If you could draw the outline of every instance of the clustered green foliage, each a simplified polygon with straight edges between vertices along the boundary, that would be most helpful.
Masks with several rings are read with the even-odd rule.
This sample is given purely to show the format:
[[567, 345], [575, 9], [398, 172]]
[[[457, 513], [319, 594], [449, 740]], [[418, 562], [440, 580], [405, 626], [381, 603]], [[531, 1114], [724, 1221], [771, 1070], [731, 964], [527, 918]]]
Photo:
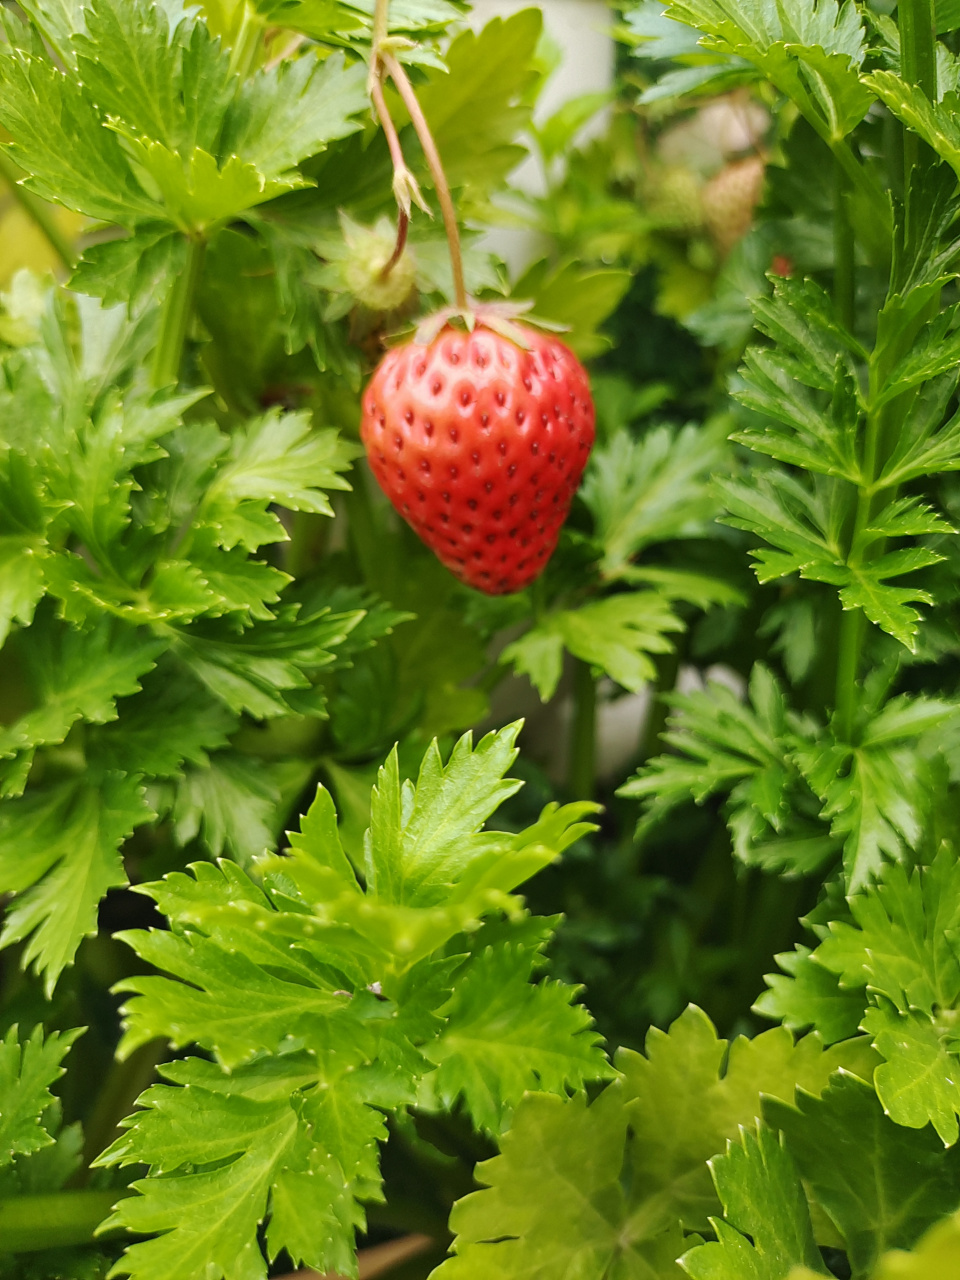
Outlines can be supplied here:
[[129, 977], [122, 1054], [163, 1035], [176, 1047], [201, 1046], [215, 1061], [190, 1057], [162, 1069], [169, 1083], [147, 1090], [126, 1134], [98, 1158], [101, 1164], [150, 1164], [150, 1177], [133, 1185], [142, 1195], [121, 1202], [113, 1221], [139, 1234], [164, 1233], [127, 1251], [121, 1269], [142, 1278], [204, 1273], [212, 1261], [227, 1274], [244, 1274], [242, 1259], [258, 1257], [257, 1227], [268, 1215], [267, 1250], [323, 1270], [354, 1271], [353, 1231], [365, 1221], [361, 1202], [381, 1197], [377, 1144], [385, 1138], [384, 1112], [416, 1103], [431, 1110], [462, 1103], [478, 1128], [497, 1134], [527, 1090], [577, 1088], [608, 1073], [585, 1009], [570, 1002], [575, 990], [549, 981], [529, 983], [554, 922], [529, 916], [511, 891], [583, 833], [590, 803], [548, 808], [535, 826], [514, 836], [479, 829], [517, 784], [502, 777], [516, 755], [516, 725], [473, 745], [462, 737], [445, 767], [434, 744], [425, 758], [416, 785], [401, 783], [396, 752], [378, 774], [362, 868], [363, 886], [341, 846], [331, 795], [320, 790], [286, 856], [269, 855], [256, 866], [257, 882], [232, 862], [200, 863], [140, 889], [155, 899], [172, 929], [124, 934], [139, 955], [169, 976]]
[[[426, 1147], [405, 1117], [447, 1117], [489, 1150], [529, 1090], [566, 1095], [612, 1074], [575, 987], [544, 977], [544, 953], [559, 919], [530, 914], [515, 889], [591, 831], [592, 802], [550, 803], [519, 832], [483, 829], [521, 783], [505, 779], [518, 729], [451, 742], [487, 712], [486, 689], [513, 664], [551, 696], [565, 649], [637, 690], [691, 607], [739, 598], [734, 586], [674, 566], [633, 564], [645, 549], [704, 532], [715, 511], [706, 478], [724, 445], [720, 428], [665, 429], [639, 450], [618, 416], [598, 457], [591, 521], [535, 610], [529, 595], [463, 618], [471, 599], [401, 529], [355, 468], [358, 391], [387, 331], [445, 297], [451, 282], [440, 230], [415, 219], [403, 268], [415, 291], [384, 316], [354, 285], [390, 238], [391, 166], [366, 98], [371, 14], [353, 6], [38, 2], [0, 11], [0, 116], [23, 191], [91, 220], [67, 288], [19, 275], [3, 299], [0, 461], [0, 888], [7, 897], [0, 946], [8, 949], [3, 1023], [98, 1024], [74, 1052], [62, 1091], [74, 1122], [64, 1125], [48, 1091], [76, 1030], [5, 1041], [4, 1268], [17, 1276], [165, 1275], [251, 1277], [298, 1263], [355, 1274], [355, 1233], [382, 1198], [380, 1156], [389, 1120], [415, 1153]], [[493, 192], [525, 152], [517, 142], [545, 73], [536, 10], [445, 40], [458, 6], [391, 4], [391, 33], [410, 68], [464, 215], [483, 220]], [[563, 257], [537, 265], [522, 283], [542, 315], [571, 323], [568, 340], [584, 355], [605, 348], [597, 327], [630, 282], [626, 270]], [[466, 272], [473, 292], [504, 292], [503, 271], [466, 236]], [[511, 620], [525, 632], [499, 667], [486, 658], [487, 634]], [[426, 189], [426, 168], [399, 99], [389, 98], [406, 153]], [[122, 1136], [110, 1142], [161, 1058], [177, 1049]], [[554, 155], [568, 143], [583, 113], [546, 127]], [[127, 994], [114, 1064], [115, 1015], [104, 987]], [[284, 854], [280, 832], [317, 795]]]
[[[465, 220], [533, 223], [552, 247], [515, 282], [469, 232], [464, 260], [471, 293], [526, 297], [594, 367], [599, 439], [557, 556], [529, 591], [491, 601], [455, 584], [371, 490], [356, 441], [359, 391], [387, 337], [451, 293], [441, 230], [415, 215], [397, 289], [368, 289], [391, 245], [391, 159], [367, 99], [373, 8], [343, 1], [24, 0], [0, 11], [0, 124], [25, 196], [59, 203], [90, 221], [67, 285], [17, 277], [0, 314], [0, 949], [0, 1270], [18, 1279], [262, 1280], [300, 1265], [355, 1277], [358, 1232], [425, 1228], [437, 1241], [415, 1276], [693, 1280], [928, 1279], [960, 1271], [960, 868], [955, 803], [960, 760], [955, 522], [960, 519], [958, 94], [957, 5], [901, 0], [898, 22], [846, 0], [679, 0], [624, 9], [645, 111], [681, 110], [719, 92], [754, 93], [778, 122], [765, 216], [717, 269], [716, 297], [687, 322], [720, 356], [709, 394], [630, 382], [632, 275], [666, 222], [603, 172], [631, 149], [629, 103], [619, 102], [608, 139], [577, 150], [572, 140], [608, 97], [588, 94], [534, 125], [532, 110], [553, 58], [536, 9], [470, 31], [452, 0], [397, 0], [389, 6], [391, 46], [409, 67]], [[471, 733], [525, 684], [554, 708], [576, 689], [564, 804], [517, 746], [520, 725]], [[611, 688], [624, 698], [659, 689], [644, 735], [598, 807], [594, 731]], [[504, 192], [524, 132], [549, 177], [544, 197]], [[429, 199], [429, 175], [405, 107], [387, 90], [404, 153]], [[676, 681], [681, 659], [724, 667], [696, 687]], [[715, 939], [705, 904], [716, 895], [735, 919]]]
[[[639, 838], [646, 842], [692, 803], [719, 805], [734, 856], [744, 867], [823, 886], [803, 924], [814, 940], [782, 955], [754, 1009], [784, 1026], [750, 1041], [751, 1052], [784, 1027], [839, 1051], [876, 1056], [826, 1064], [823, 1086], [793, 1071], [787, 1088], [763, 1082], [740, 1118], [707, 1138], [712, 1188], [723, 1213], [670, 1207], [669, 1221], [652, 1212], [636, 1160], [664, 1178], [689, 1135], [709, 1130], [711, 1087], [691, 1073], [695, 1052], [679, 1047], [696, 1015], [684, 1014], [666, 1038], [678, 1044], [672, 1087], [681, 1077], [697, 1115], [677, 1119], [669, 1091], [634, 1086], [635, 1063], [615, 1058], [623, 1075], [591, 1105], [531, 1098], [519, 1108], [501, 1154], [478, 1171], [486, 1187], [457, 1206], [454, 1275], [554, 1275], [581, 1259], [590, 1275], [691, 1276], [699, 1280], [806, 1280], [815, 1275], [935, 1277], [958, 1268], [957, 919], [955, 632], [953, 626], [956, 502], [950, 474], [959, 467], [955, 279], [960, 250], [952, 110], [958, 72], [952, 48], [931, 42], [932, 6], [900, 3], [900, 26], [846, 4], [747, 5], [734, 0], [677, 0], [661, 20], [643, 5], [634, 27], [647, 57], [680, 58], [647, 99], [762, 81], [797, 110], [803, 147], [834, 173], [832, 277], [772, 279], [753, 301], [755, 336], [732, 383], [736, 441], [751, 470], [715, 478], [720, 520], [747, 533], [758, 584], [785, 583], [759, 628], [775, 642], [752, 668], [744, 698], [722, 682], [671, 696], [665, 747], [620, 792], [643, 801]], [[535, 1152], [548, 1149], [569, 1231], [561, 1234], [534, 1208]], [[877, 98], [891, 114], [886, 147], [869, 146]], [[661, 1033], [649, 1033], [646, 1072], [664, 1052]], [[664, 1139], [650, 1138], [645, 1112], [656, 1104]], [[938, 9], [939, 28], [951, 33], [959, 16]], [[738, 1080], [734, 1044], [721, 1085]], [[899, 119], [911, 132], [894, 148]]]
[[[163, 822], [164, 859], [195, 843], [214, 857], [225, 851], [244, 864], [275, 843], [288, 806], [310, 781], [311, 762], [281, 744], [299, 726], [310, 745], [333, 705], [331, 760], [374, 762], [400, 734], [457, 731], [483, 715], [483, 692], [459, 687], [484, 664], [483, 649], [442, 602], [453, 586], [402, 544], [385, 557], [377, 544], [386, 516], [358, 498], [350, 512], [361, 582], [332, 562], [325, 580], [297, 581], [297, 546], [327, 536], [306, 519], [333, 515], [329, 493], [349, 490], [358, 381], [366, 359], [351, 339], [377, 337], [361, 307], [346, 322], [333, 242], [343, 245], [337, 205], [366, 218], [391, 207], [390, 175], [382, 138], [364, 139], [364, 17], [337, 5], [320, 20], [309, 4], [284, 13], [284, 25], [318, 41], [301, 56], [243, 74], [240, 43], [230, 51], [195, 10], [100, 0], [90, 5], [28, 4], [29, 23], [5, 11], [0, 67], [0, 111], [25, 188], [111, 226], [84, 250], [67, 291], [16, 290], [8, 299], [9, 342], [4, 352], [0, 628], [9, 675], [2, 734], [1, 889], [18, 895], [1, 935], [44, 977], [48, 995], [95, 924], [102, 897], [129, 879], [120, 850], [135, 830]], [[626, 563], [649, 545], [702, 526], [713, 512], [704, 485], [721, 440], [692, 428], [646, 441], [623, 477], [625, 455], [638, 448], [621, 428], [600, 454], [591, 500], [601, 572], [584, 582], [560, 581], [550, 610], [503, 656], [551, 696], [565, 648], [634, 690], [653, 672], [650, 660], [683, 625], [672, 604], [735, 599], [733, 588], [700, 575]], [[443, 63], [418, 46], [428, 68], [419, 96], [469, 210], [523, 154], [512, 139], [528, 117], [540, 17], [532, 10], [453, 41]], [[411, 249], [425, 301], [443, 287], [440, 239], [418, 229]], [[437, 35], [455, 12], [443, 6], [396, 11], [397, 34]], [[357, 667], [356, 658], [416, 615], [416, 638]], [[560, 290], [547, 270], [538, 305], [577, 295], [577, 273], [564, 263]], [[625, 285], [624, 271], [592, 271], [587, 292], [602, 278], [609, 308]], [[487, 259], [468, 255], [474, 287], [498, 281]], [[188, 330], [200, 340], [182, 385], [178, 356]], [[646, 589], [592, 600], [599, 587], [625, 580]], [[594, 347], [596, 309], [570, 339]], [[281, 743], [249, 729], [281, 721]], [[465, 103], [486, 122], [464, 132]], [[531, 619], [529, 599], [513, 601], [513, 617]], [[310, 409], [345, 429], [311, 426]], [[274, 12], [248, 16], [258, 34]]]

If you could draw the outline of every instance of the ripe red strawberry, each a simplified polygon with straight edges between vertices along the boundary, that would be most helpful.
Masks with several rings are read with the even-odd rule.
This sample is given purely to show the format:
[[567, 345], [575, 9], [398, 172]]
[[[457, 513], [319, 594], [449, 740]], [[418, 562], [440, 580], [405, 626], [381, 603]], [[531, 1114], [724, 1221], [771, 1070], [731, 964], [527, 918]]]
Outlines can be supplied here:
[[446, 326], [428, 346], [410, 342], [392, 349], [382, 360], [364, 394], [361, 434], [373, 473], [392, 504], [447, 568], [466, 583], [491, 595], [519, 590], [539, 575], [554, 550], [593, 443], [595, 415], [586, 372], [571, 351], [555, 338], [523, 326], [526, 350], [481, 323], [470, 334]]

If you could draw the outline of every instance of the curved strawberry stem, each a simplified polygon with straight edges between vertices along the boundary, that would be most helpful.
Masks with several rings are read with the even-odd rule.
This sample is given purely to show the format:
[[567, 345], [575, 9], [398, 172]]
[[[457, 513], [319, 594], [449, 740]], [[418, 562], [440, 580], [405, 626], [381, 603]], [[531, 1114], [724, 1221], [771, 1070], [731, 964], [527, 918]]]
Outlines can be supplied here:
[[382, 83], [382, 72], [377, 54], [375, 67], [371, 74], [369, 89], [376, 113], [383, 129], [394, 170], [393, 189], [398, 208], [397, 233], [394, 251], [380, 273], [381, 279], [386, 279], [402, 256], [407, 239], [412, 201], [429, 213], [421, 195], [415, 178], [406, 165], [396, 127], [387, 106]]
[[400, 210], [396, 250], [382, 272], [385, 277], [399, 259], [405, 244], [411, 205], [414, 201], [429, 214], [415, 179], [405, 163], [397, 131], [386, 104], [382, 83], [385, 73], [392, 79], [405, 105], [420, 142], [432, 176], [441, 208], [451, 261], [456, 306], [461, 313], [470, 309], [463, 274], [461, 246], [456, 214], [448, 182], [430, 129], [405, 70], [389, 48], [388, 11], [389, 0], [375, 0], [369, 84], [369, 92], [386, 137], [394, 169], [394, 193]]
[[396, 240], [394, 249], [390, 257], [381, 270], [378, 277], [385, 281], [402, 256], [407, 240], [410, 217], [404, 209], [400, 207], [398, 214]]
[[456, 307], [464, 312], [469, 306], [464, 280], [459, 229], [449, 185], [431, 132], [412, 85], [402, 65], [392, 53], [384, 52], [380, 56], [383, 66], [393, 81], [408, 112], [428, 164], [441, 208], [451, 261]]

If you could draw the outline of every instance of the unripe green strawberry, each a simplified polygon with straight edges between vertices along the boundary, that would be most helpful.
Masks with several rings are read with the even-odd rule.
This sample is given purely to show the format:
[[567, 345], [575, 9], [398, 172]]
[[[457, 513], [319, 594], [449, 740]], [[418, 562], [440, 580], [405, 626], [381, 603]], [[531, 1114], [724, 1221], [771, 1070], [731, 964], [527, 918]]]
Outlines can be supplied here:
[[555, 547], [592, 446], [595, 414], [586, 372], [571, 351], [555, 338], [518, 325], [527, 350], [481, 323], [470, 334], [446, 326], [428, 346], [410, 342], [392, 349], [384, 356], [364, 394], [361, 434], [372, 471], [392, 504], [448, 569], [466, 583], [491, 595], [521, 590], [542, 571]]
[[691, 231], [702, 225], [703, 217], [700, 194], [701, 182], [689, 168], [681, 165], [672, 165], [664, 168], [654, 175], [651, 181], [648, 211], [658, 224], [667, 230], [682, 231]]
[[318, 247], [327, 263], [319, 275], [320, 284], [333, 292], [347, 294], [342, 311], [349, 309], [351, 297], [373, 312], [389, 312], [399, 310], [413, 294], [416, 288], [416, 265], [409, 249], [405, 249], [386, 276], [382, 273], [393, 255], [396, 243], [396, 229], [387, 218], [380, 218], [374, 226], [363, 226], [342, 213], [340, 217], [342, 238], [318, 243]]
[[705, 223], [718, 249], [724, 254], [728, 253], [750, 228], [754, 211], [762, 193], [765, 169], [764, 160], [757, 155], [727, 165], [704, 185], [701, 196]]

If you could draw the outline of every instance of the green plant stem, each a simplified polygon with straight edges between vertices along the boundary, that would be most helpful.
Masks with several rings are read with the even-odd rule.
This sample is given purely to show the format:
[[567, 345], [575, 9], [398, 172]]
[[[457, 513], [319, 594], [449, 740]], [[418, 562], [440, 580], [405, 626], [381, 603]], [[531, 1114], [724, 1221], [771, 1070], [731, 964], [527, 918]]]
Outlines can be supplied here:
[[661, 736], [666, 728], [670, 708], [664, 696], [675, 689], [681, 660], [679, 648], [670, 653], [664, 654], [656, 659], [658, 678], [655, 686], [651, 686], [652, 698], [640, 738], [638, 768], [642, 766], [657, 753]]
[[596, 683], [589, 663], [576, 659], [574, 671], [574, 711], [570, 747], [568, 777], [569, 790], [578, 800], [589, 800], [593, 798], [595, 783], [596, 731]]
[[[834, 301], [837, 318], [847, 330], [852, 331], [855, 318], [855, 233], [850, 219], [847, 197], [850, 185], [848, 176], [839, 160], [835, 157], [834, 172]], [[862, 644], [862, 612], [842, 610], [840, 618], [834, 703], [838, 719], [838, 731], [845, 739], [851, 735], [856, 704], [856, 682], [860, 648]], [[861, 526], [863, 493], [858, 496], [857, 514], [851, 544], [853, 548]], [[868, 436], [873, 432], [871, 445], [868, 439], [867, 452], [876, 453], [876, 426], [871, 421], [868, 425]]]
[[[884, 410], [868, 412], [861, 467], [863, 479], [858, 495], [848, 561], [853, 566], [884, 552], [881, 540], [864, 547], [863, 538], [874, 510], [876, 478], [881, 475], [890, 449], [894, 446], [898, 424], [893, 403]], [[921, 88], [933, 100], [937, 92], [936, 49], [934, 0], [901, 0], [897, 10], [901, 41], [901, 70], [904, 80]], [[865, 638], [865, 619], [860, 609], [842, 613], [839, 633], [835, 706], [839, 736], [848, 742], [852, 739], [857, 701], [859, 661]], [[921, 206], [920, 183], [924, 170], [935, 162], [932, 153], [913, 132], [904, 133], [904, 249], [908, 261], [918, 253], [912, 225], [915, 210]], [[887, 347], [871, 369], [870, 400], [874, 400], [883, 388], [886, 372], [904, 351]], [[835, 282], [838, 312], [842, 319], [840, 293], [846, 267], [839, 256], [840, 232], [834, 233], [838, 251]], [[937, 304], [932, 301], [930, 309], [934, 313]]]
[[244, 79], [253, 71], [259, 49], [264, 26], [263, 21], [250, 4], [246, 2], [240, 28], [230, 53], [230, 70]]
[[[901, 46], [901, 76], [909, 84], [916, 85], [933, 101], [937, 95], [936, 32], [934, 0], [900, 0], [898, 7], [898, 22]], [[904, 178], [904, 195], [906, 212], [905, 241], [908, 254], [913, 250], [914, 233], [912, 209], [916, 207], [911, 196], [924, 172], [936, 162], [933, 152], [913, 131], [905, 130], [903, 146]]]
[[837, 318], [848, 331], [853, 331], [855, 319], [856, 270], [855, 265], [855, 236], [848, 209], [847, 198], [850, 187], [848, 177], [839, 162], [834, 160], [834, 302]]
[[541, 623], [545, 615], [547, 607], [545, 582], [542, 575], [534, 579], [530, 589], [531, 607], [535, 624]]
[[0, 1246], [4, 1253], [30, 1252], [92, 1243], [97, 1229], [109, 1214], [115, 1203], [129, 1193], [121, 1188], [108, 1191], [94, 1190], [68, 1191], [44, 1195], [33, 1195], [0, 1200]]
[[0, 151], [0, 174], [9, 186], [11, 195], [45, 237], [59, 258], [65, 270], [72, 271], [76, 260], [75, 248], [58, 226], [51, 207], [20, 184], [23, 174], [4, 152]]
[[177, 276], [164, 304], [161, 315], [160, 332], [152, 367], [152, 385], [158, 389], [178, 382], [183, 351], [202, 268], [206, 242], [198, 237], [187, 237], [187, 256], [183, 271]]
[[385, 52], [382, 56], [383, 65], [393, 81], [409, 115], [427, 161], [441, 208], [451, 261], [456, 307], [466, 312], [469, 304], [464, 282], [461, 246], [455, 208], [442, 163], [431, 132], [412, 85], [404, 69], [394, 55]]
[[835, 708], [837, 720], [837, 732], [840, 739], [848, 742], [852, 739], [858, 691], [857, 679], [860, 654], [864, 636], [864, 615], [860, 609], [846, 610], [841, 615], [838, 650]]
[[368, 585], [374, 589], [380, 586], [384, 568], [383, 552], [383, 541], [378, 532], [369, 489], [369, 471], [364, 463], [356, 468], [351, 491], [346, 501], [348, 535], [361, 572]]
[[[388, 145], [394, 172], [394, 189], [398, 204], [397, 238], [394, 251], [381, 272], [381, 277], [385, 279], [401, 257], [406, 244], [410, 212], [409, 206], [411, 185], [415, 182], [406, 165], [397, 130], [386, 103], [379, 71], [371, 77], [370, 94]], [[382, 1], [378, 0], [378, 13]]]
[[937, 89], [936, 24], [934, 0], [900, 0], [897, 11], [901, 45], [901, 74], [904, 80], [919, 87], [931, 99], [936, 97]]

